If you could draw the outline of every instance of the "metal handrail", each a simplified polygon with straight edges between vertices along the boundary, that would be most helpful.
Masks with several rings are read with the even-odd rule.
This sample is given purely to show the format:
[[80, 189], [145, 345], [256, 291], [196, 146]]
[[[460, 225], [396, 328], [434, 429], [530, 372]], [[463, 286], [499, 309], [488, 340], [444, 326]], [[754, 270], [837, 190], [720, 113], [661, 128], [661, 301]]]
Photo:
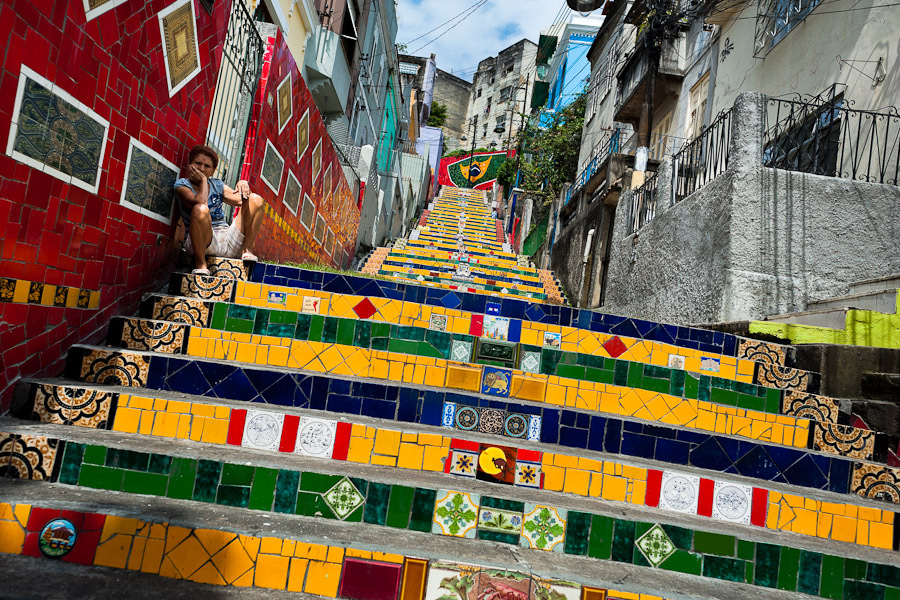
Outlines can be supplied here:
[[674, 200], [678, 202], [703, 187], [727, 169], [730, 155], [732, 130], [732, 110], [728, 109], [722, 113], [696, 137], [688, 142], [673, 158]]
[[642, 185], [632, 191], [631, 218], [631, 228], [630, 233], [634, 233], [653, 219], [657, 211], [658, 187], [658, 174], [655, 172], [647, 178]]

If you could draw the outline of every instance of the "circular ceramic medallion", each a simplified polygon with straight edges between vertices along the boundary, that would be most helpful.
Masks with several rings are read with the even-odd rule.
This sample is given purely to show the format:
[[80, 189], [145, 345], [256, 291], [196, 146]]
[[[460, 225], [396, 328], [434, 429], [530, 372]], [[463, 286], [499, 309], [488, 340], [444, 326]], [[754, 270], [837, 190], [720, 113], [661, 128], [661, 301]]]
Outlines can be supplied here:
[[315, 421], [306, 424], [302, 427], [298, 435], [298, 444], [300, 448], [304, 453], [314, 455], [320, 455], [327, 452], [333, 446], [333, 433], [331, 429], [327, 424]]
[[686, 477], [675, 476], [670, 478], [665, 484], [663, 490], [663, 495], [668, 505], [675, 510], [684, 510], [688, 508], [693, 504], [695, 495], [694, 488]]
[[42, 553], [49, 557], [59, 558], [69, 553], [74, 546], [77, 538], [77, 533], [74, 526], [69, 520], [60, 518], [61, 519], [55, 519], [47, 523], [40, 532], [39, 542], [39, 547]]
[[732, 486], [724, 486], [719, 491], [715, 500], [716, 507], [719, 513], [724, 517], [731, 520], [738, 520], [744, 518], [749, 508], [750, 502], [745, 492], [739, 488]]
[[522, 415], [515, 414], [507, 416], [505, 423], [505, 431], [508, 436], [515, 437], [522, 437], [527, 431], [528, 425], [526, 419]]
[[260, 447], [269, 447], [277, 441], [280, 437], [280, 429], [278, 421], [274, 416], [267, 414], [256, 414], [249, 419], [245, 430], [248, 441], [255, 446]]
[[464, 430], [473, 430], [478, 424], [478, 411], [471, 407], [464, 407], [457, 410], [456, 419], [457, 427]]

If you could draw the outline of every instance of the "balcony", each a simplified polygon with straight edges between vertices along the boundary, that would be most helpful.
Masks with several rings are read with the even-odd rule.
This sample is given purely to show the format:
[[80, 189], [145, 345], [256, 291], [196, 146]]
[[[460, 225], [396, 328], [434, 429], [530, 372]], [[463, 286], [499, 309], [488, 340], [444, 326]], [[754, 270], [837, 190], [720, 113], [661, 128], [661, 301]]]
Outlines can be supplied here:
[[308, 77], [306, 83], [321, 114], [329, 120], [343, 115], [348, 98], [351, 82], [349, 66], [339, 35], [319, 25], [308, 40], [304, 63]]
[[[632, 124], [636, 129], [639, 121], [641, 109], [644, 99], [649, 61], [649, 54], [643, 43], [643, 36], [637, 39], [631, 54], [618, 75], [618, 87], [614, 120], [620, 122]], [[683, 39], [663, 43], [655, 84], [654, 105], [658, 106], [666, 99], [680, 92], [684, 73], [678, 51], [678, 46], [682, 43]]]

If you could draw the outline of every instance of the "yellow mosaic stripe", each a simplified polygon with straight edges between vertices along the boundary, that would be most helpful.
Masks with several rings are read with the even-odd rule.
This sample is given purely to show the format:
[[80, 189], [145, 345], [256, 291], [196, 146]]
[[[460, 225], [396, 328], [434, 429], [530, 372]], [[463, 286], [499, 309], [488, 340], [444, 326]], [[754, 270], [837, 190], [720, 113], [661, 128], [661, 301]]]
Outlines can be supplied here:
[[[150, 573], [164, 577], [220, 586], [251, 587], [309, 593], [329, 597], [337, 597], [344, 557], [355, 557], [402, 564], [404, 557], [400, 555], [307, 543], [285, 538], [244, 535], [216, 529], [190, 528], [129, 518], [107, 515], [92, 565]], [[0, 553], [21, 554], [24, 546], [25, 528], [32, 505], [0, 503]]]
[[[481, 262], [469, 265], [473, 268], [481, 269], [479, 274], [488, 275], [498, 277], [513, 277], [518, 276], [523, 282], [526, 281], [537, 285], [531, 287], [539, 287], [542, 282], [536, 275], [530, 275], [517, 272], [495, 270]], [[429, 261], [414, 254], [408, 253], [404, 254], [398, 251], [390, 254], [388, 258], [405, 262], [409, 262], [426, 270], [435, 265], [446, 265], [448, 256], [438, 257], [434, 257], [434, 260]], [[517, 266], [513, 264], [504, 266], [511, 267]]]
[[0, 302], [8, 302], [26, 304], [72, 308], [91, 309], [99, 309], [100, 291], [88, 290], [88, 289], [50, 284], [25, 280], [0, 277]]
[[[431, 270], [427, 268], [408, 268], [382, 264], [380, 273], [389, 276], [392, 274], [408, 274], [437, 277], [438, 279], [447, 280], [446, 282], [434, 282], [443, 285], [453, 285], [461, 287], [467, 287], [467, 283], [452, 279], [453, 274], [448, 272], [440, 272], [436, 275], [431, 275]], [[480, 275], [473, 277], [473, 281], [468, 285], [493, 285], [498, 287], [518, 290], [524, 292], [541, 293], [545, 293], [544, 287], [538, 286], [532, 286], [521, 283], [502, 282], [498, 281], [492, 284], [488, 283], [488, 278]]]
[[[802, 496], [770, 492], [766, 527], [774, 530], [886, 549], [892, 549], [894, 512], [858, 506], [850, 503], [829, 503]], [[113, 426], [114, 431], [221, 444], [226, 442], [229, 407], [122, 394]], [[544, 452], [542, 462], [545, 490], [637, 505], [646, 503], [647, 468], [565, 454]], [[439, 434], [414, 433], [353, 423], [347, 460], [355, 463], [440, 473], [444, 471], [444, 460], [450, 452], [451, 437]], [[213, 433], [205, 435], [214, 418]]]
[[[508, 397], [634, 418], [801, 448], [807, 448], [810, 420], [714, 404], [651, 391], [553, 376], [528, 374], [514, 369]], [[287, 367], [337, 375], [372, 378], [418, 385], [434, 385], [474, 392], [481, 391], [482, 365], [472, 366], [441, 359], [317, 342], [192, 327], [186, 355], [199, 358], [234, 361], [270, 367]]]
[[[677, 355], [685, 358], [685, 371], [752, 384], [755, 361], [727, 356], [656, 342], [618, 336], [628, 350], [617, 359], [661, 366], [668, 366], [670, 355]], [[318, 315], [359, 319], [353, 308], [366, 297], [255, 283], [238, 281], [235, 303], [298, 312], [302, 311], [303, 296], [313, 296], [322, 299]], [[368, 319], [400, 325], [429, 328], [431, 316], [435, 314], [449, 317], [447, 333], [469, 334], [472, 314], [460, 310], [431, 306], [404, 301], [373, 297], [369, 299], [378, 312]], [[602, 345], [615, 336], [577, 328], [544, 324], [522, 320], [521, 344], [542, 346], [545, 332], [561, 334], [561, 346], [557, 349], [568, 352], [575, 352], [603, 357], [611, 357]], [[703, 358], [716, 358], [720, 360], [720, 372], [700, 369]], [[280, 305], [267, 302], [271, 291], [286, 294], [286, 305]]]

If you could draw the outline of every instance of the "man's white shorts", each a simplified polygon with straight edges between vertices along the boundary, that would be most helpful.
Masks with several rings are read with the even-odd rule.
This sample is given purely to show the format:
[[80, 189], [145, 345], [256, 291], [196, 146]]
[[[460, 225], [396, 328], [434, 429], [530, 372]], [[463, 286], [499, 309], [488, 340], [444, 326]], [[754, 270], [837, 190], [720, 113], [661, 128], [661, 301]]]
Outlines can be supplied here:
[[[244, 234], [239, 230], [236, 219], [229, 226], [214, 228], [211, 242], [206, 251], [206, 255], [227, 258], [239, 258], [241, 254], [241, 249], [243, 242]], [[187, 252], [193, 254], [194, 252], [190, 234], [186, 239], [184, 247]]]

